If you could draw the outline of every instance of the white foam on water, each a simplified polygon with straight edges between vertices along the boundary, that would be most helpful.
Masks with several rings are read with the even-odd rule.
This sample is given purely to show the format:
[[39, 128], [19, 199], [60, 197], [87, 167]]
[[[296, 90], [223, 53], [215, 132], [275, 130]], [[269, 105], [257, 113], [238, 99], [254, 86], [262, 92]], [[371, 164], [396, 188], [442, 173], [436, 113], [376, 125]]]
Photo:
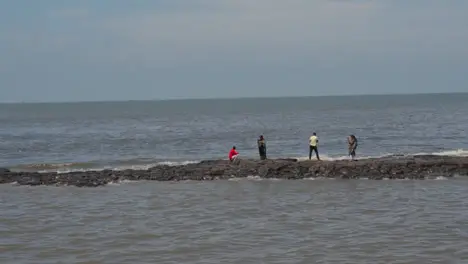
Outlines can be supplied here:
[[105, 185], [107, 186], [120, 186], [121, 184], [121, 182], [110, 182]]
[[128, 184], [129, 183], [141, 183], [141, 181], [126, 180], [121, 180], [120, 183]]
[[336, 178], [322, 177], [307, 177], [309, 178], [304, 178], [301, 180], [308, 180], [306, 181], [315, 180], [336, 180]]
[[[321, 154], [320, 157], [321, 160], [328, 161], [350, 160], [352, 159], [350, 158], [352, 157], [343, 155], [344, 156], [336, 156], [332, 157], [325, 154]], [[356, 159], [362, 159], [381, 158], [392, 155], [394, 154], [387, 153], [389, 154], [385, 154], [373, 156], [356, 156]], [[307, 156], [303, 156], [301, 157], [293, 157], [293, 158], [298, 160], [299, 161], [305, 161], [309, 160], [309, 157]], [[311, 160], [314, 161], [316, 161], [316, 157], [314, 155]]]
[[125, 180], [127, 179], [123, 180], [121, 180], [114, 182], [110, 182], [105, 185], [108, 186], [120, 186], [124, 184], [137, 183], [142, 182], [140, 181]]
[[63, 174], [73, 172], [83, 172], [96, 171], [111, 170], [115, 171], [130, 170], [146, 170], [150, 168], [163, 165], [172, 166], [178, 166], [198, 163], [200, 161], [183, 161], [179, 162], [167, 161], [158, 162], [145, 164], [126, 165], [118, 166], [104, 166], [97, 168], [71, 168], [57, 169], [53, 169], [39, 170], [38, 173], [56, 172], [59, 174]]
[[201, 162], [199, 161], [183, 161], [179, 162], [167, 161], [164, 161], [156, 163], [156, 165], [160, 165], [177, 166], [192, 164], [195, 164]]
[[234, 177], [233, 178], [229, 178], [228, 181], [241, 181], [242, 179], [243, 178]]
[[441, 176], [439, 176], [434, 179], [435, 180], [448, 180], [448, 178]]
[[411, 154], [414, 155], [428, 155], [445, 156], [449, 156], [464, 157], [468, 157], [468, 150], [460, 149], [456, 149], [458, 150], [450, 150], [438, 152], [426, 153], [421, 153]]
[[265, 180], [274, 181], [281, 181], [285, 179], [280, 178], [264, 178]]
[[111, 169], [111, 170], [118, 171], [130, 169], [133, 170], [145, 170], [149, 169], [153, 167], [164, 165], [171, 166], [181, 166], [191, 164], [199, 163], [199, 161], [182, 161], [178, 162], [170, 161], [160, 161], [162, 162], [157, 162], [153, 163], [143, 164], [127, 165], [119, 166], [112, 168]]
[[64, 167], [68, 167], [83, 164], [84, 166], [84, 163], [76, 163], [71, 162], [67, 163], [40, 163], [28, 164], [19, 166], [20, 168], [33, 169], [43, 168], [44, 170], [51, 169], [56, 169]]
[[74, 172], [81, 172], [98, 171], [102, 171], [109, 168], [99, 168], [95, 169], [91, 168], [86, 168], [88, 169], [72, 169], [54, 170], [49, 170], [37, 171], [40, 173], [52, 172], [56, 172], [58, 174], [64, 174]]
[[184, 180], [176, 181], [174, 182], [181, 183], [194, 183], [199, 182], [199, 181], [187, 179], [188, 180]]
[[275, 182], [284, 180], [285, 179], [277, 178], [263, 178], [257, 175], [250, 175], [246, 177], [237, 177], [229, 178], [228, 181], [264, 181], [273, 181]]
[[[407, 156], [426, 155], [445, 156], [464, 157], [468, 157], [468, 150], [460, 149], [454, 150], [449, 150], [438, 152], [423, 152], [411, 154], [402, 154], [402, 156]], [[338, 156], [329, 156], [326, 154], [321, 154], [320, 157], [321, 160], [330, 161], [351, 160], [351, 157], [346, 155]], [[393, 153], [383, 153], [379, 155], [363, 156], [356, 155], [356, 159], [362, 159], [360, 160], [368, 159], [372, 159], [388, 157], [395, 155], [397, 155]], [[304, 161], [309, 160], [309, 156], [302, 156], [298, 157], [292, 157], [300, 161]], [[312, 156], [312, 161], [316, 160], [316, 156]]]
[[253, 176], [250, 175], [246, 177], [247, 180], [251, 180], [258, 181], [265, 180], [259, 176]]

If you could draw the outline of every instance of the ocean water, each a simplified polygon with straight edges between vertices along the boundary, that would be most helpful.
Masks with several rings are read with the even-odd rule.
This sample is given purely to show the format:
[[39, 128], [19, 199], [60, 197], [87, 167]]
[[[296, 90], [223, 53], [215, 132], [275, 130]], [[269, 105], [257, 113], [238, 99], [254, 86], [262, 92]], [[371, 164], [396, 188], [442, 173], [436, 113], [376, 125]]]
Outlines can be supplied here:
[[[243, 179], [203, 182], [123, 182], [96, 188], [0, 185], [0, 264], [66, 263], [99, 264], [148, 263], [364, 263], [374, 264], [465, 263], [468, 258], [468, 178], [460, 177], [420, 181], [404, 180], [265, 180], [254, 176]], [[266, 136], [269, 157], [293, 157], [304, 158], [308, 155], [307, 139], [314, 130], [319, 134], [321, 156], [327, 159], [346, 159], [346, 135], [353, 133], [359, 138], [358, 155], [362, 157], [402, 154], [434, 153], [441, 155], [468, 156], [468, 94], [447, 95], [325, 97], [321, 98], [301, 98], [102, 103], [46, 104], [0, 104], [0, 166], [23, 170], [84, 170], [104, 168], [145, 168], [159, 163], [176, 164], [216, 158], [225, 158], [230, 147], [235, 144], [243, 157], [257, 158], [256, 139], [261, 133]]]
[[0, 166], [25, 170], [57, 170], [62, 171], [107, 168], [144, 168], [161, 163], [172, 164], [194, 162], [206, 159], [226, 159], [229, 150], [234, 144], [242, 156], [248, 158], [257, 158], [256, 140], [261, 133], [267, 140], [268, 157], [290, 157], [305, 158], [308, 154], [308, 139], [312, 132], [317, 132], [320, 140], [320, 153], [324, 159], [335, 159], [346, 158], [347, 151], [346, 138], [349, 134], [355, 134], [359, 140], [358, 155], [364, 157], [398, 154], [436, 153], [454, 155], [466, 155], [468, 147], [468, 94], [438, 94], [426, 95], [361, 96], [254, 99], [106, 102], [37, 104], [0, 104]]
[[97, 188], [0, 186], [0, 264], [82, 263], [116, 264], [139, 263], [179, 263], [183, 264], [206, 263], [253, 263], [326, 263], [411, 264], [430, 263], [451, 264], [466, 263], [468, 256], [468, 180], [461, 178], [446, 180], [405, 181], [337, 180], [258, 180], [254, 178], [234, 181], [194, 182], [134, 182]]

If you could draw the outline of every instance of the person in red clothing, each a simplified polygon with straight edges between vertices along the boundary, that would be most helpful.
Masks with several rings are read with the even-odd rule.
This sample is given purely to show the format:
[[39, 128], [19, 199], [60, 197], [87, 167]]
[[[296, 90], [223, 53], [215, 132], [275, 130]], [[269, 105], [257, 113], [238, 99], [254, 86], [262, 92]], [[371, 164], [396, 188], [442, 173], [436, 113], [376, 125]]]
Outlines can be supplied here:
[[239, 154], [236, 150], [236, 148], [234, 145], [233, 148], [230, 150], [229, 155], [229, 160], [232, 161], [236, 160]]

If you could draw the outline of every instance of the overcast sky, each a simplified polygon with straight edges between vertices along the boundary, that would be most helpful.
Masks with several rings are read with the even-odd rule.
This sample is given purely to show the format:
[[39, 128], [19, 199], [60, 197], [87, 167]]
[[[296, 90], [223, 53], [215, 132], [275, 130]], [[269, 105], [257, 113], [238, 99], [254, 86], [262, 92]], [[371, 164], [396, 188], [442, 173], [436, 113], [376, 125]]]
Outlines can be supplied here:
[[0, 102], [118, 100], [272, 96], [309, 96], [320, 95], [443, 92], [468, 92], [468, 0], [375, 0], [371, 1], [331, 0], [67, 0], [0, 0]]

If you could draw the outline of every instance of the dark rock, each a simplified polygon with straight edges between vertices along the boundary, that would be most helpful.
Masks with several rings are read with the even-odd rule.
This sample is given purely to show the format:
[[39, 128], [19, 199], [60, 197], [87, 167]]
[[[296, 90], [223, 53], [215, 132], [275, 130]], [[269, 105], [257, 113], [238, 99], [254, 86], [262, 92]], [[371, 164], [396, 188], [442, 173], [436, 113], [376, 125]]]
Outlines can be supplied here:
[[33, 186], [40, 185], [42, 184], [41, 175], [42, 174], [36, 173], [30, 173], [26, 174], [26, 173], [21, 176], [23, 177], [18, 177], [17, 180], [18, 184], [21, 185], [29, 185]]
[[468, 157], [458, 157], [425, 155], [423, 156], [393, 156], [355, 161], [298, 161], [294, 159], [260, 160], [238, 160], [235, 164], [225, 160], [213, 160], [203, 161], [197, 164], [192, 164], [176, 166], [161, 165], [145, 170], [136, 170], [114, 171], [110, 170], [66, 173], [62, 174], [52, 173], [22, 172], [11, 172], [7, 169], [0, 168], [0, 184], [16, 182], [20, 185], [71, 185], [79, 187], [96, 187], [105, 185], [111, 182], [118, 182], [122, 180], [139, 180], [172, 181], [195, 180], [199, 181], [229, 179], [235, 177], [259, 176], [265, 178], [299, 179], [308, 178], [328, 178], [351, 179], [366, 178], [375, 180], [390, 179], [419, 179], [432, 178], [440, 176], [451, 177], [455, 175], [468, 176]]

